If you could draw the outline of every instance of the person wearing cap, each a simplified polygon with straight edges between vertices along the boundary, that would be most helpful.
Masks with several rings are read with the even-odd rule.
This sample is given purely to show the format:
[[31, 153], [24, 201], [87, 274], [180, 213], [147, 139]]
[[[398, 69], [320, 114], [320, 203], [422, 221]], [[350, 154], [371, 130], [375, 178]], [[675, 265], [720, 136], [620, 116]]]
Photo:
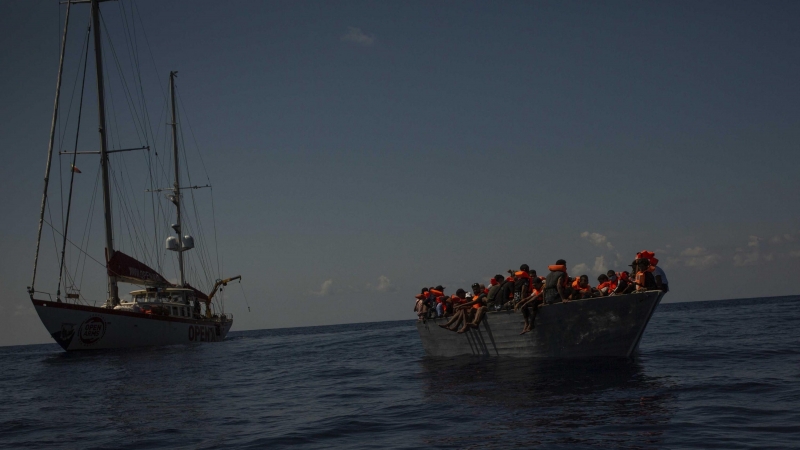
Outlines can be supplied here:
[[642, 292], [652, 290], [656, 290], [656, 286], [655, 279], [652, 273], [649, 269], [650, 265], [649, 260], [642, 258], [638, 258], [630, 265], [636, 273], [634, 281], [635, 289], [636, 292]]

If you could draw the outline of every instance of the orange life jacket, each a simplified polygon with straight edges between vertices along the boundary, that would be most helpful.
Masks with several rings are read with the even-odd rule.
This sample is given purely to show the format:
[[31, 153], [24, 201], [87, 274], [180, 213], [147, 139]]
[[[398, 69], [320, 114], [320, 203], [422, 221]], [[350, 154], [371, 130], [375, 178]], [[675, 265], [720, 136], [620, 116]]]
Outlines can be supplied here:
[[597, 290], [601, 291], [605, 288], [609, 288], [608, 289], [605, 294], [609, 294], [609, 293], [613, 292], [612, 285], [611, 281], [605, 281], [597, 286]]
[[431, 289], [429, 292], [433, 295], [437, 296], [438, 297], [443, 295], [445, 294], [441, 291], [435, 289]]
[[580, 286], [579, 279], [577, 279], [572, 283], [572, 288], [578, 291], [583, 292], [591, 291], [591, 286], [587, 284], [585, 288]]
[[637, 273], [635, 277], [636, 288], [637, 290], [644, 289], [645, 287], [645, 273], [641, 271]]

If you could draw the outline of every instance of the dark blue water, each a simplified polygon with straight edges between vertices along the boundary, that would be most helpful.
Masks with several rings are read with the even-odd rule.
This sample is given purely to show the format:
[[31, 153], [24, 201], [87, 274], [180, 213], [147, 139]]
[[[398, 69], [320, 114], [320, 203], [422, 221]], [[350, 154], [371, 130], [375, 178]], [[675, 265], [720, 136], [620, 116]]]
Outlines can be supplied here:
[[0, 348], [0, 447], [7, 448], [448, 448], [799, 448], [800, 440], [800, 297], [660, 305], [642, 341], [640, 354], [634, 360], [566, 361], [536, 361], [516, 359], [429, 359], [424, 356], [412, 321], [232, 333], [225, 343], [110, 352], [65, 354], [55, 344]]

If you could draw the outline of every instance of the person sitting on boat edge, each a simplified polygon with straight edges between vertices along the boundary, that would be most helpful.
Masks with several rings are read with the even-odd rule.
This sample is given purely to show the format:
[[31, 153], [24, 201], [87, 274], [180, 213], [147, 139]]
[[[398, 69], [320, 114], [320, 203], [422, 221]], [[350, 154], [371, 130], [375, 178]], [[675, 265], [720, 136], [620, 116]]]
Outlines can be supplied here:
[[599, 291], [593, 288], [589, 283], [588, 276], [584, 274], [576, 278], [572, 284], [573, 294], [571, 298], [575, 300], [582, 299], [586, 299], [600, 296]]
[[530, 275], [530, 267], [526, 264], [522, 264], [519, 271], [518, 271], [513, 274], [514, 290], [512, 304], [515, 306], [530, 294], [530, 287], [532, 279]]
[[460, 325], [465, 324], [470, 320], [467, 316], [467, 311], [464, 309], [460, 309], [456, 306], [467, 303], [466, 296], [466, 291], [460, 288], [456, 290], [456, 294], [451, 297], [450, 302], [452, 306], [450, 306], [452, 313], [450, 320], [443, 324], [438, 325], [441, 327], [452, 331], [456, 331]]
[[505, 302], [503, 298], [503, 294], [501, 291], [506, 282], [504, 275], [498, 274], [490, 281], [491, 287], [487, 295], [487, 305], [493, 309], [498, 310]]
[[520, 334], [524, 334], [531, 331], [532, 329], [538, 308], [543, 302], [543, 281], [537, 277], [533, 279], [531, 290], [531, 294], [522, 300], [514, 309], [522, 312], [524, 320], [524, 328]]
[[606, 296], [610, 295], [613, 291], [612, 287], [611, 289], [612, 284], [607, 274], [602, 274], [598, 276], [598, 282], [597, 291], [599, 291], [602, 296]]
[[629, 273], [626, 271], [622, 271], [617, 274], [616, 286], [614, 290], [610, 295], [623, 295], [632, 292], [635, 286], [631, 282]]
[[555, 264], [548, 267], [550, 272], [546, 278], [544, 288], [544, 304], [548, 305], [550, 304], [568, 301], [573, 292], [568, 284], [568, 277], [566, 269], [566, 261], [560, 258]]
[[424, 322], [428, 314], [430, 293], [428, 288], [423, 287], [420, 294], [415, 295], [416, 300], [414, 310], [417, 314], [419, 320]]
[[480, 324], [487, 310], [486, 303], [487, 291], [485, 286], [475, 283], [472, 286], [473, 294], [469, 302], [460, 305], [456, 307], [457, 313], [460, 311], [464, 311], [465, 320], [463, 327], [457, 332], [460, 334], [464, 333], [472, 328], [477, 328]]
[[429, 290], [434, 300], [434, 309], [437, 317], [443, 317], [446, 312], [446, 306], [444, 292], [445, 288], [440, 285], [434, 287]]

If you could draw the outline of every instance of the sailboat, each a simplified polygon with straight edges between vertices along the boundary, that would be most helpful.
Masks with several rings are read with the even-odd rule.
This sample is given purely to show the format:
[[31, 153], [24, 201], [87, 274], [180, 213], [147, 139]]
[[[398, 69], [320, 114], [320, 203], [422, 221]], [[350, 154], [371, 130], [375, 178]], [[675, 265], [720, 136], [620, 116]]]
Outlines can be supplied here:
[[[165, 195], [174, 207], [174, 234], [166, 238], [165, 253], [174, 252], [178, 263], [178, 278], [172, 283], [155, 269], [115, 247], [115, 232], [113, 220], [110, 157], [111, 153], [127, 151], [109, 149], [102, 51], [100, 0], [72, 0], [67, 2], [65, 24], [62, 40], [54, 109], [47, 158], [44, 189], [41, 206], [32, 281], [27, 290], [34, 307], [48, 333], [65, 351], [122, 348], [204, 342], [223, 341], [234, 323], [232, 315], [214, 307], [215, 295], [226, 285], [240, 276], [217, 280], [207, 294], [189, 284], [186, 278], [185, 253], [196, 247], [194, 237], [184, 231], [182, 189], [202, 187], [181, 185], [180, 159], [178, 139], [175, 85], [176, 72], [170, 72], [169, 81], [172, 139], [173, 186], [165, 189], [152, 189], [153, 195]], [[68, 236], [73, 190], [70, 182], [66, 218], [60, 231], [48, 223], [62, 238], [58, 275], [58, 287], [54, 299], [51, 292], [36, 290], [36, 279], [48, 200], [48, 190], [56, 127], [71, 3], [90, 3], [90, 20], [87, 28], [85, 58], [89, 59], [89, 34], [93, 37], [98, 109], [99, 151], [78, 152], [77, 148], [68, 154], [73, 156], [72, 172], [79, 172], [74, 162], [78, 154], [98, 154], [100, 159], [99, 169], [101, 177], [105, 254], [106, 299], [100, 304], [90, 304], [77, 290], [74, 284], [67, 288], [64, 258], [68, 243], [75, 245]], [[128, 299], [119, 293], [123, 284], [135, 286]], [[84, 84], [87, 65], [84, 61]], [[88, 254], [83, 257], [99, 260]]]

